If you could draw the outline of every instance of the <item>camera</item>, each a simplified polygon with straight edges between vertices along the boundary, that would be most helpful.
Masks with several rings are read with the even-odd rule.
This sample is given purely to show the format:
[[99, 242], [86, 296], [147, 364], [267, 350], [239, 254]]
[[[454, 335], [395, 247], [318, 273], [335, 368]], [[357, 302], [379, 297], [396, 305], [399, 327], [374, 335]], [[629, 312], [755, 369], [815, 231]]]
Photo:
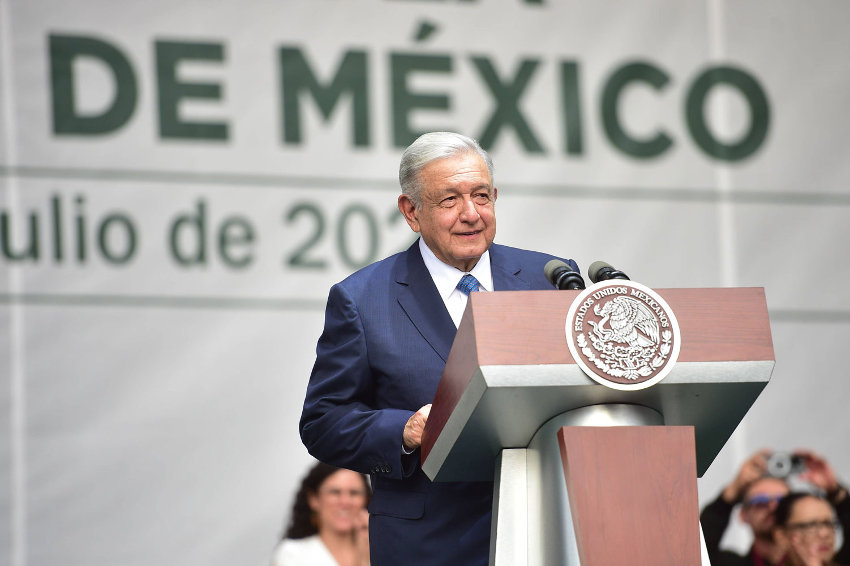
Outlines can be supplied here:
[[805, 460], [800, 456], [785, 452], [777, 452], [772, 454], [767, 461], [767, 472], [769, 476], [777, 478], [786, 478], [790, 476], [799, 474], [805, 471]]

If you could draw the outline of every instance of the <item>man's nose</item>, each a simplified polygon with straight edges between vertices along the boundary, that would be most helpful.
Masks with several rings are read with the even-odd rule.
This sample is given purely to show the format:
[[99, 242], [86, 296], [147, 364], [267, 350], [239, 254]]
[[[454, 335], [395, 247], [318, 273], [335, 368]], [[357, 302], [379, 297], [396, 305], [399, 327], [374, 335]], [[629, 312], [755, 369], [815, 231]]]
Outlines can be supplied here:
[[459, 216], [462, 221], [471, 222], [477, 221], [480, 216], [478, 212], [475, 204], [469, 196], [464, 197], [462, 208]]

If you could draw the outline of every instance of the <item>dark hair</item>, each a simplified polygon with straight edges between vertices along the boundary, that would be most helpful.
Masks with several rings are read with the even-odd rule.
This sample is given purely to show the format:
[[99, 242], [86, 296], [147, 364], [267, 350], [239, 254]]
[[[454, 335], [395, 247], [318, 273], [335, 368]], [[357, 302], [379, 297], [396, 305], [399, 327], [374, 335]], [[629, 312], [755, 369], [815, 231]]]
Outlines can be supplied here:
[[774, 517], [775, 525], [779, 527], [784, 527], [788, 525], [793, 509], [797, 502], [808, 497], [818, 499], [826, 502], [826, 499], [816, 494], [807, 492], [791, 492], [780, 500], [775, 510]]
[[[318, 532], [318, 527], [313, 516], [313, 512], [309, 505], [308, 496], [317, 493], [320, 487], [328, 477], [342, 469], [318, 461], [308, 472], [302, 481], [295, 498], [288, 526], [285, 530], [282, 538], [299, 539], [313, 535]], [[367, 479], [364, 475], [360, 474], [366, 489], [368, 503], [368, 496], [371, 492]]]

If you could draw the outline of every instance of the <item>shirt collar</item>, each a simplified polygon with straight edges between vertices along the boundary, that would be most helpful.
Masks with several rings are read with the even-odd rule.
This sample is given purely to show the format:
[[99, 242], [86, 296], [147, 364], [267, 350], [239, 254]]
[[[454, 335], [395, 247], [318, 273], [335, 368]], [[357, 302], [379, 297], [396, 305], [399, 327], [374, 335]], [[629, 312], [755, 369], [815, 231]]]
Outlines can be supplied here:
[[[423, 260], [444, 302], [450, 296], [455, 289], [460, 278], [466, 273], [441, 261], [436, 256], [425, 243], [423, 238], [419, 238], [419, 247]], [[481, 291], [493, 291], [493, 281], [490, 263], [489, 251], [487, 249], [470, 272], [478, 281]]]

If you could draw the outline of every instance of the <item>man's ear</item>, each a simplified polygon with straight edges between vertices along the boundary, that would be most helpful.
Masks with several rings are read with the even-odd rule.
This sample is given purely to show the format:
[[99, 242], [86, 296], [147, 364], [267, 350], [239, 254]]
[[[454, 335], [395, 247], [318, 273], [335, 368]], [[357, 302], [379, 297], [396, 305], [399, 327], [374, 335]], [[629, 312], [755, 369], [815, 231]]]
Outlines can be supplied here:
[[401, 194], [398, 198], [398, 208], [405, 218], [406, 221], [412, 230], [417, 233], [420, 231], [420, 227], [418, 219], [417, 209], [411, 199], [406, 194]]

